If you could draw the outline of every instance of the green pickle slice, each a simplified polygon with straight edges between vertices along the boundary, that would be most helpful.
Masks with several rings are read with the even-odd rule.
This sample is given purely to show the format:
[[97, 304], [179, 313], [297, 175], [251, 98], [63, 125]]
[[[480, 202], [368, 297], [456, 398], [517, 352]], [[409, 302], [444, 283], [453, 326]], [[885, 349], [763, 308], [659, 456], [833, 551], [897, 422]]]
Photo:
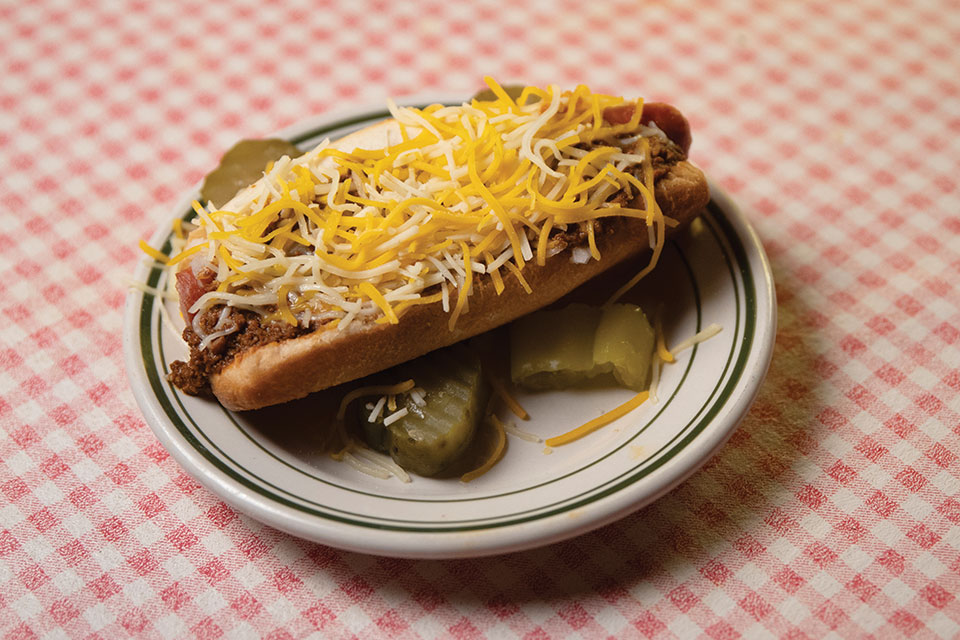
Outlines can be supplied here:
[[[504, 85], [502, 88], [509, 97], [516, 101], [520, 97], [527, 85]], [[488, 88], [477, 92], [472, 99], [481, 102], [495, 101], [497, 97], [493, 90]], [[540, 100], [539, 96], [534, 95], [529, 97], [526, 104], [532, 104]]]
[[625, 387], [638, 391], [647, 387], [654, 344], [654, 333], [642, 310], [635, 305], [618, 304], [603, 308], [574, 304], [562, 309], [537, 312], [515, 321], [511, 326], [511, 376], [514, 383], [531, 390], [562, 389], [579, 386], [608, 377]]
[[387, 426], [383, 424], [383, 415], [374, 423], [369, 422], [370, 410], [363, 404], [360, 414], [361, 429], [368, 446], [389, 454], [405, 470], [424, 476], [437, 475], [454, 463], [469, 446], [482, 418], [489, 393], [483, 379], [480, 361], [472, 351], [460, 344], [431, 353], [390, 370], [384, 377], [396, 381], [413, 378], [416, 388], [422, 389], [425, 402], [422, 406], [417, 404], [409, 393], [398, 405], [407, 409], [407, 415]]
[[615, 379], [623, 386], [638, 392], [647, 389], [655, 340], [654, 331], [640, 307], [630, 304], [615, 304], [604, 308], [595, 337], [593, 349], [595, 363], [607, 363], [611, 365]]
[[562, 309], [539, 311], [514, 321], [510, 327], [511, 361], [511, 377], [514, 383], [526, 388], [536, 390], [562, 389], [580, 385], [602, 373], [611, 371], [609, 365], [597, 365], [594, 358], [594, 337], [601, 319], [601, 308], [578, 304], [574, 304]]
[[201, 190], [201, 198], [212, 203], [217, 207], [224, 205], [243, 188], [251, 184], [261, 177], [267, 164], [284, 156], [296, 157], [301, 155], [301, 151], [288, 141], [280, 139], [240, 140], [224, 154], [217, 168], [207, 175]]

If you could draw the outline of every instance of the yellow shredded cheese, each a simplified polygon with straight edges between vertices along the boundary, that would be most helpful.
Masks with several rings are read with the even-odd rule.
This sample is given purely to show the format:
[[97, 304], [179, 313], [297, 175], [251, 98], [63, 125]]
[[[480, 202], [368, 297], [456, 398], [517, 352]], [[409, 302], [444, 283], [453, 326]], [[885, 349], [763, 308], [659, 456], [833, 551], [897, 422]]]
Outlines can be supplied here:
[[170, 261], [169, 257], [165, 254], [149, 245], [143, 240], [139, 240], [139, 246], [142, 251], [155, 260], [165, 265]]
[[486, 377], [496, 396], [500, 398], [511, 412], [516, 416], [524, 420], [528, 420], [530, 416], [520, 403], [516, 399], [500, 378], [492, 374], [488, 374]]
[[515, 276], [519, 282], [526, 293], [528, 294], [532, 293], [532, 289], [522, 274], [521, 269], [511, 262], [507, 262], [506, 265], [509, 269]]
[[[282, 158], [268, 166], [264, 176], [219, 209], [193, 202], [200, 234], [168, 262], [175, 264], [192, 256], [205, 259], [217, 274], [215, 290], [203, 296], [201, 310], [220, 304], [239, 304], [290, 324], [317, 322], [342, 330], [354, 320], [397, 323], [405, 311], [418, 304], [440, 301], [450, 313], [449, 326], [453, 330], [480, 278], [489, 278], [498, 294], [504, 290], [504, 270], [509, 271], [528, 294], [532, 290], [524, 272], [529, 261], [543, 266], [553, 253], [550, 235], [584, 226], [591, 258], [601, 258], [593, 228], [596, 219], [616, 215], [644, 219], [654, 241], [653, 268], [662, 248], [666, 221], [653, 199], [652, 162], [643, 136], [663, 135], [640, 124], [642, 103], [594, 93], [582, 85], [571, 91], [527, 87], [515, 101], [491, 78], [485, 79], [497, 99], [454, 106], [434, 105], [421, 109], [389, 105], [392, 116], [380, 147], [334, 149], [327, 140], [296, 159]], [[630, 123], [616, 125], [603, 120], [605, 108], [633, 105]], [[637, 208], [614, 206], [608, 201], [623, 190], [638, 198]], [[167, 262], [168, 257], [144, 247], [153, 258]]]
[[544, 443], [549, 447], [555, 447], [575, 441], [595, 431], [628, 413], [645, 402], [649, 396], [648, 390], [636, 394], [633, 398], [610, 411], [564, 434], [547, 439]]
[[655, 323], [655, 333], [657, 337], [656, 344], [658, 358], [666, 363], [671, 363], [675, 361], [674, 356], [666, 346], [664, 333], [662, 329], [660, 316], [658, 313]]
[[485, 474], [497, 464], [504, 455], [506, 447], [506, 437], [504, 425], [496, 415], [491, 414], [489, 418], [496, 431], [497, 441], [491, 454], [483, 464], [475, 469], [465, 473], [461, 477], [461, 481], [467, 483]]
[[385, 316], [391, 324], [397, 324], [399, 321], [393, 309], [380, 292], [373, 285], [368, 282], [362, 282], [359, 286], [360, 291], [369, 296], [380, 308], [383, 312]]

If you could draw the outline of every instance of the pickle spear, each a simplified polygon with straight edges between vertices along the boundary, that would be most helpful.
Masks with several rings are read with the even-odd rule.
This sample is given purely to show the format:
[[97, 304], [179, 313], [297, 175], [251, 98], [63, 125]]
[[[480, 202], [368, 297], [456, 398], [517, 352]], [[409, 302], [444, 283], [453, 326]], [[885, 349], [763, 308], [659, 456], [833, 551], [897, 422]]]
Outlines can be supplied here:
[[511, 375], [513, 382], [523, 387], [535, 390], [562, 389], [580, 385], [602, 373], [609, 372], [612, 368], [610, 364], [597, 365], [594, 359], [594, 337], [601, 318], [601, 308], [579, 304], [574, 304], [562, 309], [537, 312], [519, 319], [510, 326], [511, 360]]
[[383, 410], [372, 423], [369, 419], [372, 413], [367, 402], [362, 408], [360, 418], [364, 438], [369, 446], [389, 454], [404, 469], [423, 476], [433, 476], [445, 470], [467, 449], [473, 439], [486, 405], [488, 392], [482, 376], [480, 361], [475, 354], [464, 346], [456, 345], [432, 353], [394, 368], [385, 374], [391, 379], [414, 379], [417, 389], [422, 389], [423, 403], [418, 403], [410, 393], [398, 399], [398, 411], [406, 408], [406, 415], [386, 426], [383, 421], [394, 412]]
[[604, 308], [596, 333], [593, 347], [594, 361], [599, 364], [606, 363], [612, 366], [614, 376], [620, 385], [639, 392], [647, 388], [655, 339], [654, 332], [640, 307], [630, 304], [615, 304]]
[[638, 391], [647, 387], [655, 334], [639, 306], [618, 303], [604, 308], [573, 304], [563, 309], [537, 312], [516, 321], [510, 326], [511, 348], [511, 377], [516, 384], [532, 390], [562, 389], [584, 385], [593, 380], [600, 382], [613, 379], [622, 386]]

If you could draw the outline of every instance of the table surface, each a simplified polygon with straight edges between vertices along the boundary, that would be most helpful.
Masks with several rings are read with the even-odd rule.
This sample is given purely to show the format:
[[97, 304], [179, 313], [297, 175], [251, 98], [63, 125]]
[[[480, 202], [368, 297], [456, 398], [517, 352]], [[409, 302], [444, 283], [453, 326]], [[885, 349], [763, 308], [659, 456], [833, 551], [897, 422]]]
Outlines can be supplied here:
[[[955, 2], [714, 2], [695, 9], [671, 0], [640, 8], [634, 2], [287, 2], [130, 2], [43, 0], [0, 3], [0, 496], [0, 635], [13, 638], [98, 637], [522, 637], [954, 637], [960, 633], [960, 204], [957, 175], [960, 168], [960, 6]], [[780, 324], [773, 364], [756, 403], [728, 445], [685, 484], [649, 507], [593, 533], [529, 552], [462, 561], [411, 561], [345, 553], [280, 533], [231, 510], [185, 474], [160, 446], [140, 415], [125, 376], [120, 335], [127, 279], [142, 256], [136, 244], [166, 220], [173, 203], [239, 138], [267, 134], [305, 117], [429, 91], [472, 95], [488, 73], [507, 83], [589, 85], [597, 91], [675, 102], [689, 117], [694, 131], [693, 159], [736, 200], [758, 229], [775, 271]]]

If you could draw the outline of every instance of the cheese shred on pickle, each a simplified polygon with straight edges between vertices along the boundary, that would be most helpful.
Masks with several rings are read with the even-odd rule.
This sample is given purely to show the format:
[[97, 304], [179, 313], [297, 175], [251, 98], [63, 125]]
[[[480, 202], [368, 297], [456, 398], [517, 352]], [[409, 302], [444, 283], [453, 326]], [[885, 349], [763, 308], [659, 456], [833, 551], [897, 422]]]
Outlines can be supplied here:
[[[239, 328], [219, 310], [232, 307], [258, 314], [261, 326], [274, 323], [302, 330], [343, 331], [354, 322], [397, 324], [414, 305], [440, 304], [448, 314], [450, 331], [469, 309], [469, 297], [480, 279], [490, 278], [499, 296], [507, 279], [514, 279], [529, 291], [524, 271], [562, 250], [549, 241], [553, 234], [582, 230], [586, 240], [570, 254], [575, 263], [601, 259], [594, 237], [594, 221], [613, 216], [636, 218], [646, 223], [653, 258], [644, 273], [653, 268], [664, 244], [665, 228], [676, 223], [662, 214], [654, 197], [654, 172], [648, 139], [666, 137], [656, 125], [642, 125], [643, 102], [594, 93], [582, 85], [571, 91], [528, 87], [514, 100], [493, 79], [486, 79], [497, 99], [454, 106], [432, 105], [422, 109], [388, 104], [394, 120], [381, 148], [336, 149], [327, 140], [298, 158], [284, 157], [268, 166], [263, 176], [220, 208], [194, 202], [196, 228], [180, 253], [171, 257], [167, 264], [207, 276], [203, 291], [184, 312], [207, 349], [211, 335], [226, 336]], [[219, 313], [214, 330], [202, 331], [197, 319], [206, 313]]]

